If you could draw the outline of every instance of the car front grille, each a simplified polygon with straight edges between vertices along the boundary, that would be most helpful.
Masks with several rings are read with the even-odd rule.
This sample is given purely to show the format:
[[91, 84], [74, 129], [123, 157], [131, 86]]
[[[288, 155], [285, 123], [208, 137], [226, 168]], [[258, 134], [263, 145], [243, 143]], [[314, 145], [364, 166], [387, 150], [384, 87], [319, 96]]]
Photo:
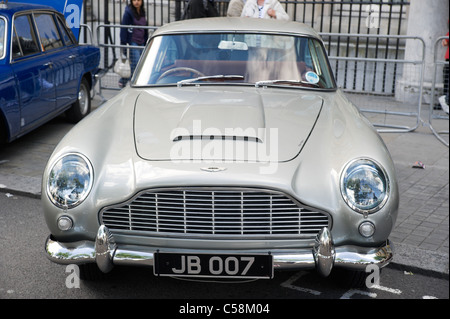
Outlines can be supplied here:
[[177, 188], [149, 190], [140, 193], [129, 201], [125, 203], [107, 207], [100, 212], [100, 221], [112, 231], [129, 232], [141, 232], [145, 236], [177, 236], [188, 237], [205, 236], [217, 238], [222, 237], [235, 237], [244, 238], [257, 236], [274, 237], [314, 238], [322, 228], [330, 226], [330, 217], [326, 214], [303, 206], [289, 196], [277, 191], [246, 188]]

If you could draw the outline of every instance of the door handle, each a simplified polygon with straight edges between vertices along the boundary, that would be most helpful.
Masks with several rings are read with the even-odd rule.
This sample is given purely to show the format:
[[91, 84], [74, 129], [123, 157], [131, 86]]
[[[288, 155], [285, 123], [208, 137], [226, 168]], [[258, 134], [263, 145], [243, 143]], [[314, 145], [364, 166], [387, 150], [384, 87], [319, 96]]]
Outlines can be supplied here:
[[52, 68], [53, 66], [53, 62], [48, 62], [43, 65], [45, 69], [46, 68]]

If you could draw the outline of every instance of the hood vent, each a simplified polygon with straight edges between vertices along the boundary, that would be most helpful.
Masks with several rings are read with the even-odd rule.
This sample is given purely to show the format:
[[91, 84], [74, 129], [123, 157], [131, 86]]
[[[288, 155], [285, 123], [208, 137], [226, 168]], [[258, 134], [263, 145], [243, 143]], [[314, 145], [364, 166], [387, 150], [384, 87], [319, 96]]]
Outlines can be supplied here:
[[191, 135], [183, 136], [179, 135], [174, 138], [173, 141], [174, 142], [185, 140], [222, 140], [243, 141], [250, 141], [260, 143], [262, 143], [262, 141], [259, 137], [249, 136], [237, 136], [215, 135], [210, 135], [206, 136], [202, 135]]

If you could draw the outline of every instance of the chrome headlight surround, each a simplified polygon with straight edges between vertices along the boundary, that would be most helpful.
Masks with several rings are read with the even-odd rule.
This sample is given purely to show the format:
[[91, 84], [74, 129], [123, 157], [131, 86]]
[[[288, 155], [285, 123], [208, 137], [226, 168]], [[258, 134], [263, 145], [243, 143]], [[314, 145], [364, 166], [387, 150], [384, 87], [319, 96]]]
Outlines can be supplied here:
[[94, 175], [93, 174], [93, 168], [91, 163], [84, 155], [77, 153], [68, 153], [58, 158], [53, 164], [49, 172], [46, 191], [49, 198], [55, 206], [65, 209], [75, 208], [85, 200], [92, 188]]
[[348, 163], [342, 172], [340, 184], [342, 197], [349, 207], [358, 213], [367, 214], [375, 213], [383, 207], [389, 198], [390, 188], [389, 178], [382, 166], [372, 159], [363, 158], [359, 158]]

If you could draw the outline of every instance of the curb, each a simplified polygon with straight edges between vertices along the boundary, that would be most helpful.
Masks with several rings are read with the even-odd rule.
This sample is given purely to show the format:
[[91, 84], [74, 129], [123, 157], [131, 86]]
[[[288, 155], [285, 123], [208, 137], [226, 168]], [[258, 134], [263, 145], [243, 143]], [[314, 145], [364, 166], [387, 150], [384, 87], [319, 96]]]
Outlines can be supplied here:
[[39, 199], [41, 198], [41, 178], [35, 177], [26, 177], [18, 175], [0, 174], [0, 180], [3, 182], [0, 185], [0, 193], [9, 193], [17, 195]]
[[449, 279], [449, 255], [445, 253], [421, 249], [410, 245], [397, 243], [394, 242], [394, 260], [388, 265], [400, 270], [409, 271], [415, 273]]

